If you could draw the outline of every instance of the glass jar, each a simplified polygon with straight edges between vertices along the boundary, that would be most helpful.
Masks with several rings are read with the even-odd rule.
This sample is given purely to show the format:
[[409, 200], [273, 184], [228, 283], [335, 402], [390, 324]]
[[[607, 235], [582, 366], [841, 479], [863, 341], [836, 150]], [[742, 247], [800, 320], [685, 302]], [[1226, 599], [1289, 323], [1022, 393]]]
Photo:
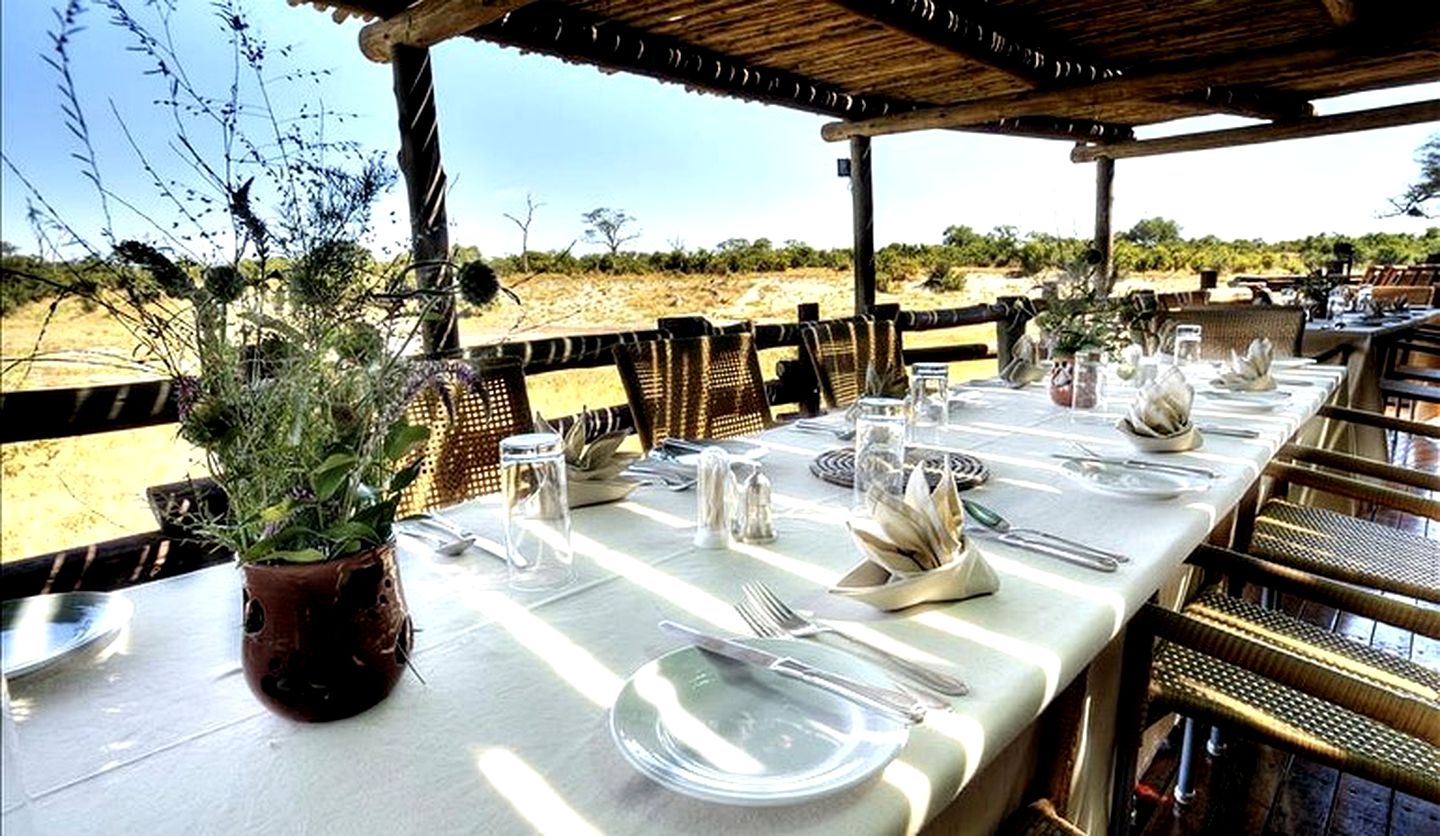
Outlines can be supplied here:
[[917, 363], [912, 366], [909, 397], [912, 420], [915, 427], [944, 427], [948, 422], [948, 365], [943, 363]]
[[563, 587], [575, 580], [571, 539], [571, 521], [567, 498], [566, 472], [562, 439], [556, 433], [533, 433], [508, 437], [499, 442], [507, 557], [510, 585], [517, 590], [549, 590]]
[[900, 398], [866, 397], [857, 402], [855, 437], [853, 506], [858, 509], [866, 508], [865, 496], [873, 487], [901, 498], [904, 490], [905, 439], [907, 426], [905, 403]]

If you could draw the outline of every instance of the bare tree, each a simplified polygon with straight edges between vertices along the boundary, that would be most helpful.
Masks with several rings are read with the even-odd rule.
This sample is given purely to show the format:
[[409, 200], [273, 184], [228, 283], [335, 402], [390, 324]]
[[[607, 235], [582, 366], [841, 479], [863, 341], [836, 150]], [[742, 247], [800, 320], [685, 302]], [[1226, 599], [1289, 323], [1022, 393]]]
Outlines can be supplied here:
[[532, 223], [535, 210], [545, 204], [534, 202], [532, 195], [527, 192], [525, 200], [526, 208], [523, 222], [517, 217], [508, 213], [502, 213], [504, 217], [510, 220], [520, 228], [522, 234], [521, 267], [523, 271], [529, 272], [528, 253], [528, 236], [530, 227]]
[[620, 247], [624, 244], [641, 236], [638, 230], [629, 234], [624, 233], [626, 225], [637, 220], [623, 211], [601, 207], [583, 214], [582, 218], [586, 223], [585, 237], [587, 241], [602, 244], [608, 248], [612, 256], [617, 254]]
[[1412, 217], [1432, 217], [1428, 208], [1429, 204], [1440, 199], [1440, 134], [1434, 134], [1420, 147], [1416, 161], [1421, 167], [1419, 179], [1407, 188], [1406, 192], [1399, 197], [1389, 200], [1394, 209], [1393, 215], [1406, 215]]

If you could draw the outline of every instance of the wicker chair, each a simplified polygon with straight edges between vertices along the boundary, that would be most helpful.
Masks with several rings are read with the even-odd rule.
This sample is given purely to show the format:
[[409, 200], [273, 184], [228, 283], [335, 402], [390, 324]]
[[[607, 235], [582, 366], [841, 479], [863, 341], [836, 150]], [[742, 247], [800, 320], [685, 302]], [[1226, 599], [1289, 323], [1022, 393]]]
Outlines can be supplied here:
[[668, 438], [700, 439], [735, 437], [762, 431], [773, 424], [752, 334], [737, 333], [716, 336], [652, 341], [615, 347], [615, 357], [642, 446], [648, 450]]
[[424, 462], [417, 478], [403, 491], [396, 518], [412, 515], [434, 508], [447, 506], [500, 491], [499, 442], [507, 436], [533, 431], [533, 422], [522, 365], [516, 358], [488, 358], [469, 362], [474, 376], [460, 373], [456, 379], [472, 378], [474, 383], [448, 383], [444, 397], [434, 386], [422, 389], [405, 408], [407, 422], [428, 427], [432, 431], [421, 452]]
[[826, 409], [846, 408], [863, 394], [867, 368], [873, 363], [878, 370], [902, 369], [904, 365], [900, 333], [895, 323], [889, 320], [875, 320], [869, 316], [807, 323], [801, 329], [801, 354], [814, 371]]
[[1161, 312], [1159, 325], [1163, 328], [1166, 321], [1178, 324], [1199, 324], [1202, 328], [1201, 356], [1209, 360], [1227, 360], [1232, 350], [1244, 353], [1254, 338], [1269, 337], [1276, 357], [1299, 356], [1304, 331], [1305, 315], [1301, 308], [1257, 305], [1201, 305], [1183, 307], [1176, 311]]
[[[1265, 501], [1255, 516], [1252, 531], [1243, 526], [1237, 528], [1236, 547], [1269, 560], [1348, 583], [1440, 603], [1440, 542], [1334, 511], [1297, 504], [1281, 497], [1285, 485], [1294, 484], [1440, 521], [1440, 501], [1424, 493], [1440, 491], [1440, 476], [1335, 452], [1291, 444], [1283, 448], [1265, 472], [1276, 481], [1273, 497]], [[1440, 427], [1338, 407], [1324, 407], [1320, 414], [1327, 418], [1356, 422], [1431, 438], [1440, 438]]]
[[[1423, 798], [1440, 802], [1440, 673], [1268, 610], [1209, 588], [1178, 614], [1150, 604], [1129, 624], [1117, 729], [1118, 776], [1111, 822], [1126, 822], [1135, 782], [1135, 754], [1146, 718], [1174, 711], [1199, 720], [1244, 730], [1252, 739]], [[1440, 639], [1440, 613], [1211, 547], [1201, 547], [1190, 562], [1229, 574], [1232, 581], [1246, 580]]]

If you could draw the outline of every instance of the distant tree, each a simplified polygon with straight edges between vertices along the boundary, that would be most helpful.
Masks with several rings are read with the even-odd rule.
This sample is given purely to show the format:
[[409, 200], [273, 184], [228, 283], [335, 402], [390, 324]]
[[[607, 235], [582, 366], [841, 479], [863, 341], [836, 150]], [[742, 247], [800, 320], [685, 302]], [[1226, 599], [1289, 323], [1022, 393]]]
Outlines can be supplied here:
[[1420, 147], [1416, 161], [1420, 167], [1420, 178], [1407, 188], [1401, 196], [1390, 201], [1395, 210], [1391, 215], [1406, 215], [1412, 217], [1434, 217], [1429, 211], [1428, 204], [1440, 199], [1440, 134], [1434, 134]]
[[15, 254], [18, 252], [18, 248], [10, 242], [6, 241], [0, 241], [0, 256], [7, 256]]
[[1122, 238], [1141, 246], [1153, 246], [1163, 243], [1176, 242], [1180, 240], [1180, 227], [1178, 223], [1172, 220], [1160, 217], [1154, 217], [1140, 220], [1128, 231], [1122, 234]]
[[529, 272], [528, 245], [529, 230], [532, 223], [535, 210], [545, 204], [534, 202], [532, 195], [528, 191], [525, 198], [526, 208], [523, 222], [519, 217], [506, 213], [502, 213], [504, 217], [510, 220], [520, 228], [522, 235], [522, 245], [520, 255], [521, 267], [523, 271]]
[[622, 245], [641, 236], [638, 230], [626, 235], [625, 227], [637, 219], [620, 210], [601, 207], [583, 214], [582, 219], [586, 222], [585, 240], [606, 246], [612, 256], [616, 255]]

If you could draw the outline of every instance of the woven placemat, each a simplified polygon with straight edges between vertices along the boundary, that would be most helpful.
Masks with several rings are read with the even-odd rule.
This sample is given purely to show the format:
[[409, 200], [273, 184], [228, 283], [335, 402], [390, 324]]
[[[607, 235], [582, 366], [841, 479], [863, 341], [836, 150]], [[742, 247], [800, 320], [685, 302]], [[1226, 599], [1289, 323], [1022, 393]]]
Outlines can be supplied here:
[[[932, 488], [938, 484], [947, 455], [950, 461], [951, 471], [957, 488], [962, 491], [983, 483], [988, 479], [989, 471], [983, 462], [972, 456], [960, 453], [950, 453], [909, 447], [906, 452], [906, 479], [916, 466], [923, 467]], [[854, 487], [854, 450], [850, 448], [839, 448], [823, 452], [812, 461], [810, 468], [812, 473], [823, 480], [844, 487]]]

